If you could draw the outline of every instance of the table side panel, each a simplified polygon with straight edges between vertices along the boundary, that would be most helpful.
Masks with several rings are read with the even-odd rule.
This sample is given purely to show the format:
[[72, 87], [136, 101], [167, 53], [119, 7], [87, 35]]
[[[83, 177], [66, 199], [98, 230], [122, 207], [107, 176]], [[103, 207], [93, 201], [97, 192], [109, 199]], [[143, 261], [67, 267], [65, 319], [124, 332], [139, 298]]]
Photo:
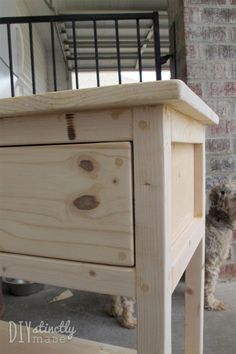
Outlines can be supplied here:
[[205, 174], [204, 158], [205, 150], [205, 128], [204, 126], [188, 117], [168, 108], [170, 112], [172, 134], [171, 132], [172, 146], [172, 217], [172, 244], [171, 248], [172, 260], [172, 291], [174, 290], [183, 273], [187, 267], [200, 242], [205, 236], [205, 184], [204, 186]]

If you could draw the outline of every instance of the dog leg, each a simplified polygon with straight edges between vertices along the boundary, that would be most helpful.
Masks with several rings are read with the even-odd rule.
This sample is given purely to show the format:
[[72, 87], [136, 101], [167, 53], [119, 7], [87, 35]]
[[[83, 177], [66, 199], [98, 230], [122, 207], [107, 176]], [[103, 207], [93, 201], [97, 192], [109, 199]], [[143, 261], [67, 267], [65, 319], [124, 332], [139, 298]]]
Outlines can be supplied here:
[[123, 310], [122, 315], [118, 317], [119, 322], [123, 328], [124, 327], [130, 329], [132, 329], [136, 327], [136, 322], [137, 324], [136, 318], [134, 314], [134, 310], [135, 300], [132, 298], [122, 297], [122, 304]]
[[205, 268], [205, 309], [215, 311], [220, 311], [225, 309], [225, 306], [223, 302], [215, 298], [215, 290], [219, 273], [220, 267], [214, 263], [213, 262], [209, 263], [207, 261]]
[[110, 315], [114, 317], [118, 317], [122, 316], [123, 310], [122, 297], [120, 296], [112, 296], [112, 304], [110, 312]]

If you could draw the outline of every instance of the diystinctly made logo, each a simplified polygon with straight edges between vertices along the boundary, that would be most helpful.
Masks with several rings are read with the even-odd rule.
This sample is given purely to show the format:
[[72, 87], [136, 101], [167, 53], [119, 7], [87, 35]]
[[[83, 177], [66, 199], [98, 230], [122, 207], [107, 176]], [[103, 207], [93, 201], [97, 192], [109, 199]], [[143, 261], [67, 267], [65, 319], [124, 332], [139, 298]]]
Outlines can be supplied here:
[[71, 325], [71, 320], [62, 321], [62, 322], [55, 326], [50, 326], [47, 322], [43, 321], [40, 322], [39, 325], [33, 327], [31, 321], [18, 321], [16, 324], [13, 320], [9, 322], [9, 344], [16, 343], [22, 343], [27, 344], [33, 343], [37, 344], [48, 343], [64, 343], [72, 339], [76, 332], [75, 327]]

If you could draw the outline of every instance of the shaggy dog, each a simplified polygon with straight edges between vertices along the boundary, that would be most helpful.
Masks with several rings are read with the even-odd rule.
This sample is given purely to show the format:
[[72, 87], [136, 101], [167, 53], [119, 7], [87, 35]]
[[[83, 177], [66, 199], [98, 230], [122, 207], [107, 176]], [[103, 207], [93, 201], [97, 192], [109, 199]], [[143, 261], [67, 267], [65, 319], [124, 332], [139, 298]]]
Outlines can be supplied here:
[[210, 206], [209, 211], [206, 217], [206, 237], [205, 260], [205, 308], [209, 310], [222, 310], [225, 308], [223, 303], [215, 298], [215, 290], [219, 274], [220, 268], [229, 255], [230, 245], [232, 234], [233, 226], [236, 220], [236, 191], [232, 186], [226, 185], [219, 185], [211, 189], [209, 196]]
[[112, 302], [111, 313], [110, 311], [111, 316], [117, 317], [119, 322], [121, 326], [130, 329], [132, 329], [136, 327], [136, 320], [134, 308], [135, 306], [135, 299], [133, 298], [129, 298], [121, 296], [113, 296], [112, 298]]
[[[232, 235], [233, 225], [236, 220], [236, 190], [231, 186], [222, 184], [212, 188], [209, 195], [210, 206], [208, 214], [206, 216], [206, 236], [205, 259], [205, 308], [209, 310], [224, 310], [224, 304], [215, 298], [215, 290], [221, 265], [222, 265], [227, 258], [228, 257]], [[111, 315], [118, 318], [119, 321], [122, 326], [128, 328], [135, 328], [136, 322], [134, 311], [135, 300], [133, 298], [129, 298], [118, 296], [114, 296], [111, 311]]]

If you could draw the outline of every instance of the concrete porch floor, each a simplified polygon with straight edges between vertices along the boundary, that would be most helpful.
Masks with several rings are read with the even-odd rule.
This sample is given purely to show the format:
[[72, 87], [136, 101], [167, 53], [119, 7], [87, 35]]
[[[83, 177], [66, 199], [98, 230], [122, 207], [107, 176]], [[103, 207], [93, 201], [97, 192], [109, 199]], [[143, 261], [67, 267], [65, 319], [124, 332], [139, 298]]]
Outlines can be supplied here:
[[[52, 298], [61, 293], [62, 289], [50, 286], [46, 286], [44, 290], [36, 294], [25, 297], [16, 297], [4, 292], [4, 298], [6, 306], [6, 311], [2, 319], [6, 321], [31, 321], [33, 326], [39, 325], [40, 321], [43, 321], [51, 326], [59, 325], [61, 321], [71, 320], [71, 324], [77, 331], [76, 336], [83, 338], [131, 348], [135, 348], [136, 338], [136, 331], [124, 329], [120, 327], [115, 319], [108, 316], [106, 312], [110, 302], [109, 296], [95, 294], [76, 291], [73, 290], [74, 296], [61, 302], [49, 303]], [[220, 312], [205, 312], [205, 321], [204, 354], [236, 354], [236, 282], [218, 284], [217, 293], [218, 297], [224, 301], [227, 307], [226, 311]], [[173, 354], [182, 354], [184, 345], [183, 341], [184, 327], [184, 284], [180, 284], [177, 288], [173, 296], [173, 315], [172, 319], [173, 335]]]

